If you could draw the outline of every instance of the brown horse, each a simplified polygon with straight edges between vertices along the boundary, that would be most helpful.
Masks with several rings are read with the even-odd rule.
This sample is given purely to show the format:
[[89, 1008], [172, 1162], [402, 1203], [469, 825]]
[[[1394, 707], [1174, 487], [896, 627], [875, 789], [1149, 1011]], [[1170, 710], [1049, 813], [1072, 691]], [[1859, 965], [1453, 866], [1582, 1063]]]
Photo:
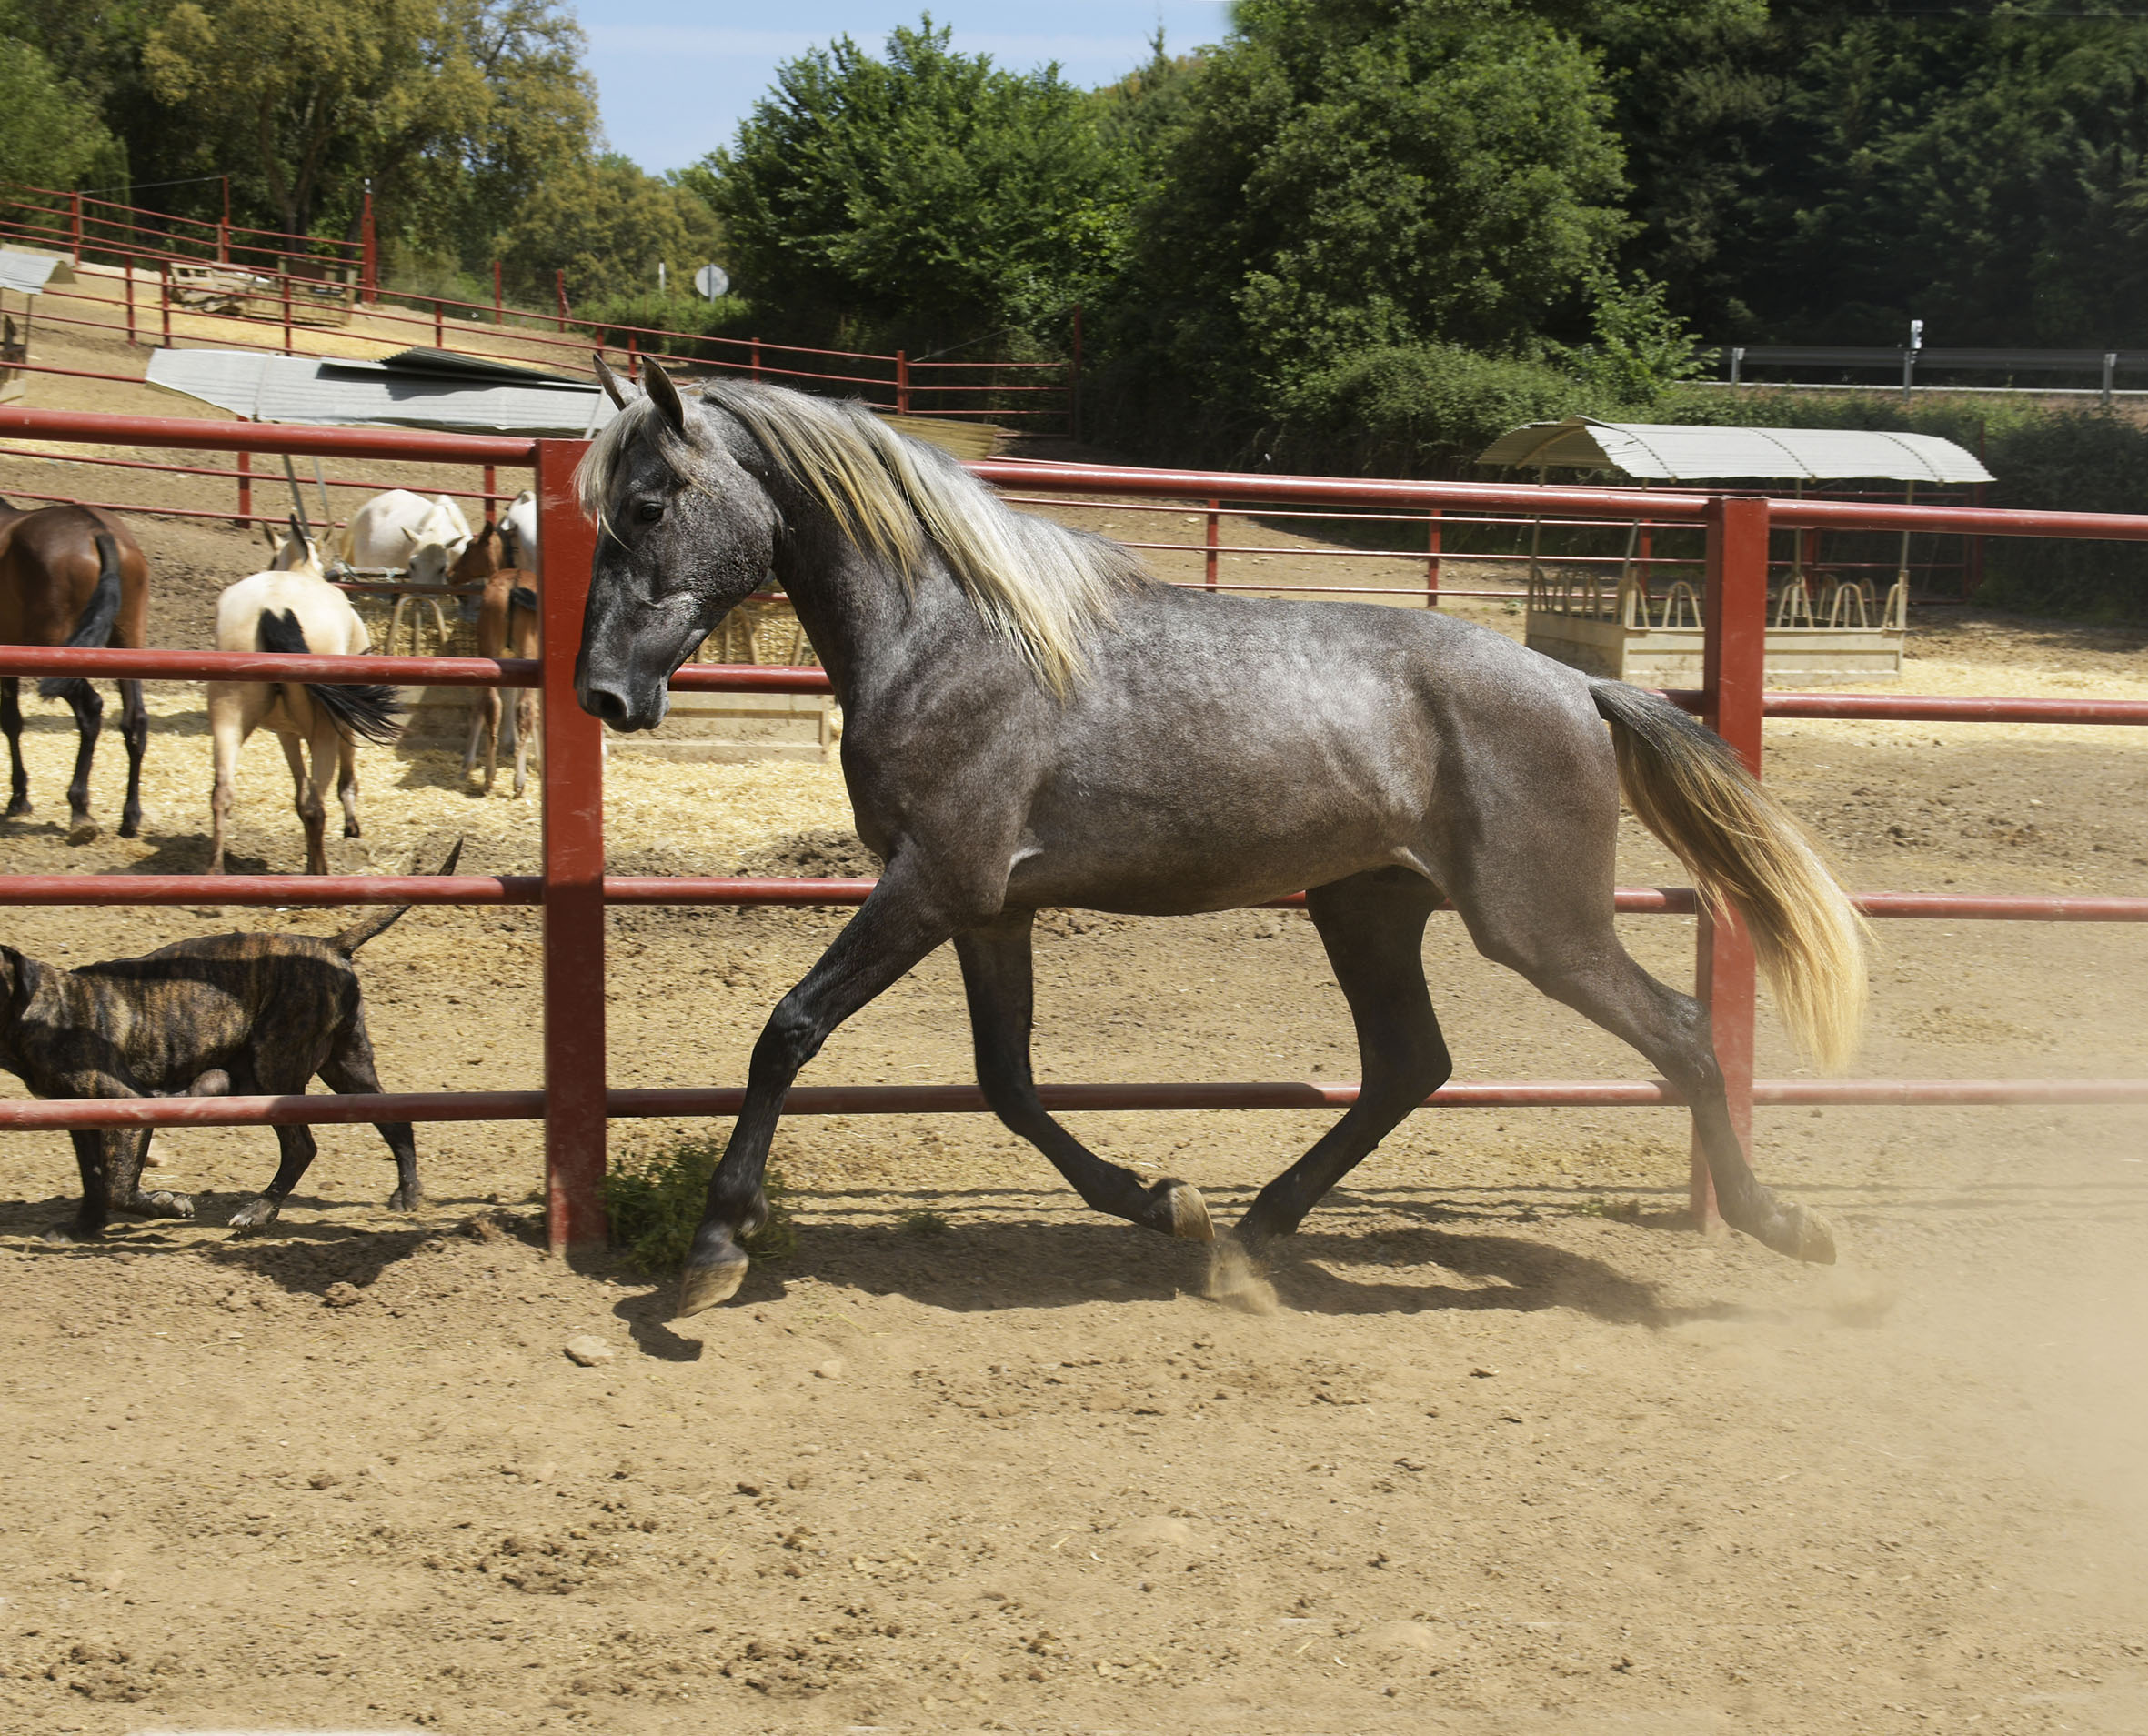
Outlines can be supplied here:
[[[119, 517], [101, 509], [61, 504], [25, 511], [0, 500], [0, 643], [27, 646], [143, 648], [149, 584], [147, 560]], [[66, 701], [75, 717], [81, 739], [67, 795], [73, 817], [69, 842], [88, 843], [99, 834], [88, 808], [88, 782], [105, 706], [88, 678], [53, 676], [39, 682], [40, 697]], [[129, 758], [128, 785], [119, 833], [124, 838], [137, 836], [141, 815], [139, 790], [147, 726], [140, 680], [118, 681], [122, 704], [121, 732]], [[12, 777], [7, 818], [32, 813], [20, 744], [22, 727], [17, 677], [0, 677], [0, 727], [9, 740]]]
[[[533, 573], [507, 567], [489, 577], [481, 600], [477, 629], [478, 657], [535, 658], [537, 655], [537, 597]], [[499, 688], [487, 687], [473, 708], [470, 735], [463, 768], [466, 778], [475, 766], [480, 738], [485, 742], [486, 771], [483, 792], [489, 795], [495, 782], [503, 705]], [[520, 798], [526, 791], [527, 751], [536, 728], [537, 697], [534, 688], [519, 688], [514, 714], [507, 720], [507, 742], [515, 753], [514, 797]]]

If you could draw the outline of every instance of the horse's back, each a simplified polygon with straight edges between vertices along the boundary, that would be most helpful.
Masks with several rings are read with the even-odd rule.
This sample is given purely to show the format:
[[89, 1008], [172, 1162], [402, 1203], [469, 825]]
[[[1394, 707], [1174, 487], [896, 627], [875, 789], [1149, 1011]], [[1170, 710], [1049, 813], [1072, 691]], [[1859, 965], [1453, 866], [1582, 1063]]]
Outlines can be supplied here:
[[289, 613], [296, 618], [308, 652], [327, 655], [358, 655], [369, 648], [368, 631], [342, 592], [324, 579], [304, 572], [258, 572], [226, 587], [218, 599], [216, 636], [218, 650], [252, 651], [260, 649], [260, 619], [265, 613]]
[[97, 537], [109, 537], [119, 557], [123, 603], [112, 642], [138, 648], [146, 611], [147, 560], [129, 528], [115, 515], [101, 509], [70, 504], [55, 504], [19, 515], [0, 532], [0, 643], [64, 645], [91, 598], [104, 570]]

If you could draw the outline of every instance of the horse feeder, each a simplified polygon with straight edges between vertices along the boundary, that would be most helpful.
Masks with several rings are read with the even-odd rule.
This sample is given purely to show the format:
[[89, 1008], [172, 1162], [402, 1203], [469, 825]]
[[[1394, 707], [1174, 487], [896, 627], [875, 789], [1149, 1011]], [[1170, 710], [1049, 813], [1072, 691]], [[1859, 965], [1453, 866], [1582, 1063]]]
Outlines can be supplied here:
[[[1791, 481], [1801, 497], [1807, 483], [1882, 479], [1902, 482], [1912, 503], [1918, 485], [1962, 485], [1993, 480], [1980, 461], [1962, 447], [1938, 437], [1864, 430], [1620, 424], [1576, 416], [1515, 428], [1481, 453], [1479, 463], [1536, 470], [1541, 482], [1551, 467], [1602, 471], [1651, 482]], [[1544, 554], [1542, 519], [1531, 523], [1526, 633], [1527, 646], [1589, 673], [1651, 686], [1687, 687], [1701, 679], [1704, 638], [1699, 587], [1681, 578], [1658, 594], [1651, 587], [1651, 568], [1667, 563], [1653, 553], [1650, 526], [1631, 524], [1615, 575]], [[1821, 567], [1817, 531], [1791, 532], [1792, 555], [1771, 586], [1765, 673], [1810, 679], [1895, 677], [1902, 672], [1909, 597], [1910, 537], [1902, 533], [1894, 578], [1882, 596], [1872, 580]]]

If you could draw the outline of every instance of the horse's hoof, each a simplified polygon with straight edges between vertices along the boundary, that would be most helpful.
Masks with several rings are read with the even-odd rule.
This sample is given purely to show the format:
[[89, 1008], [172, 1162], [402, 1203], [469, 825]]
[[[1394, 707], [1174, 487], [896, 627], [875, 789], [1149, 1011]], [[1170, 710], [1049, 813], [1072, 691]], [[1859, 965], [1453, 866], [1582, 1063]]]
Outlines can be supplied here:
[[65, 839], [70, 846], [81, 846], [95, 842], [100, 837], [100, 828], [94, 818], [85, 816], [75, 820], [69, 829]]
[[387, 1209], [404, 1213], [414, 1212], [423, 1205], [425, 1197], [420, 1187], [414, 1184], [407, 1189], [398, 1186], [385, 1201]]
[[728, 1243], [721, 1252], [710, 1257], [700, 1257], [690, 1261], [682, 1272], [676, 1318], [686, 1318], [730, 1299], [741, 1287], [749, 1267], [748, 1257]]
[[124, 839], [133, 839], [139, 836], [140, 828], [140, 821], [138, 816], [124, 818], [118, 831], [118, 836]]
[[65, 1224], [57, 1224], [49, 1227], [42, 1232], [40, 1239], [45, 1244], [55, 1246], [70, 1246], [93, 1238], [78, 1231], [75, 1226]]
[[1167, 1178], [1155, 1184], [1149, 1190], [1145, 1218], [1149, 1225], [1178, 1239], [1207, 1243], [1215, 1239], [1211, 1220], [1201, 1194], [1189, 1183]]
[[262, 1228], [274, 1221], [279, 1213], [279, 1204], [265, 1197], [258, 1197], [245, 1205], [228, 1219], [229, 1227], [243, 1230]]
[[1765, 1219], [1753, 1228], [1736, 1224], [1772, 1250], [1811, 1264], [1833, 1265], [1836, 1259], [1836, 1249], [1831, 1230], [1822, 1219], [1797, 1203], [1778, 1202], [1772, 1205]]
[[342, 834], [345, 838], [356, 838], [362, 836], [359, 825], [355, 820], [346, 822]]
[[1213, 1241], [1206, 1292], [1208, 1299], [1247, 1314], [1271, 1315], [1278, 1311], [1279, 1302], [1273, 1287], [1259, 1270], [1249, 1249], [1234, 1235]]
[[138, 1189], [128, 1208], [131, 1211], [146, 1216], [180, 1219], [190, 1219], [196, 1214], [192, 1198], [184, 1194], [162, 1189], [152, 1191]]

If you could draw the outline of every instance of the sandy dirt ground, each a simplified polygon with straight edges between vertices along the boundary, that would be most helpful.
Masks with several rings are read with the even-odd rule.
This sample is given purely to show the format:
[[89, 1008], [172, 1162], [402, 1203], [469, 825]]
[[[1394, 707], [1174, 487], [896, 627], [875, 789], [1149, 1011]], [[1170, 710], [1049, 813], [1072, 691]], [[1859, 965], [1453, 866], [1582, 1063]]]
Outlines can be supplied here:
[[[1133, 1732], [2148, 1731], [2148, 1387], [2143, 1117], [2133, 1110], [1762, 1110], [1762, 1174], [1832, 1219], [1844, 1260], [1821, 1271], [1683, 1228], [1683, 1118], [1670, 1109], [1420, 1113], [1335, 1194], [1273, 1270], [1280, 1311], [1250, 1317], [1205, 1300], [1202, 1253], [1085, 1213], [1034, 1152], [981, 1116], [793, 1119], [777, 1146], [799, 1235], [727, 1309], [676, 1323], [657, 1287], [604, 1259], [568, 1269], [536, 1247], [537, 1130], [519, 1124], [421, 1128], [429, 1205], [413, 1219], [386, 1212], [387, 1154], [369, 1129], [322, 1129], [320, 1161], [271, 1233], [240, 1239], [221, 1221], [274, 1168], [265, 1131], [160, 1134], [158, 1183], [198, 1195], [196, 1221], [130, 1223], [91, 1250], [41, 1245], [75, 1185], [65, 1139], [28, 1133], [0, 1142], [0, 1288], [15, 1349], [0, 1378], [0, 1729], [95, 1732], [277, 1727], [466, 1731], [1109, 1731]], [[2133, 730], [1806, 724], [1771, 728], [1769, 774], [1867, 889], [2141, 891], [2148, 858], [2147, 747]], [[1301, 916], [1243, 911], [1172, 922], [1054, 913], [1039, 938], [1039, 1072], [1049, 1079], [1353, 1078], [1341, 1001]], [[1862, 1074], [2140, 1077], [2144, 960], [2134, 928], [1900, 921], [1885, 927]], [[841, 924], [840, 912], [645, 909], [614, 915], [609, 1063], [617, 1084], [735, 1083], [765, 1012]], [[535, 913], [418, 910], [360, 956], [387, 1089], [537, 1086]], [[866, 872], [832, 768], [678, 766], [614, 757], [606, 813], [613, 865], [627, 871]], [[30, 702], [35, 818], [0, 825], [5, 871], [187, 871], [206, 860], [207, 746], [195, 692], [158, 687], [143, 838], [64, 843], [65, 714]], [[1425, 958], [1461, 1079], [1640, 1077], [1638, 1059], [1475, 956], [1442, 917]], [[2148, 694], [2141, 637], [1955, 614], [1919, 624], [1906, 691]], [[364, 757], [366, 838], [338, 845], [343, 867], [387, 870], [460, 833], [477, 871], [535, 866], [536, 804], [467, 797], [448, 756], [377, 751]], [[1108, 1154], [1196, 1182], [1226, 1219], [1318, 1132], [1320, 1116], [1253, 1112], [1072, 1117]], [[954, 964], [943, 951], [834, 1038], [806, 1082], [966, 1080], [969, 1047]], [[135, 953], [233, 919], [177, 908], [10, 911], [5, 941], [58, 964]], [[190, 644], [239, 547], [235, 533], [146, 521], [163, 642]], [[301, 858], [279, 755], [257, 742], [243, 768], [235, 868], [292, 870]], [[1690, 921], [1627, 918], [1627, 944], [1669, 981], [1691, 978]], [[1621, 878], [1674, 884], [1678, 870], [1632, 828]], [[325, 933], [333, 913], [262, 910], [246, 926]], [[122, 760], [109, 741], [96, 770], [99, 811], [116, 813]], [[616, 1126], [616, 1150], [707, 1128]], [[586, 1332], [614, 1354], [583, 1368], [562, 1347]], [[1767, 1022], [1762, 1071], [1798, 1070]], [[1284, 549], [1276, 582], [1321, 582]]]

